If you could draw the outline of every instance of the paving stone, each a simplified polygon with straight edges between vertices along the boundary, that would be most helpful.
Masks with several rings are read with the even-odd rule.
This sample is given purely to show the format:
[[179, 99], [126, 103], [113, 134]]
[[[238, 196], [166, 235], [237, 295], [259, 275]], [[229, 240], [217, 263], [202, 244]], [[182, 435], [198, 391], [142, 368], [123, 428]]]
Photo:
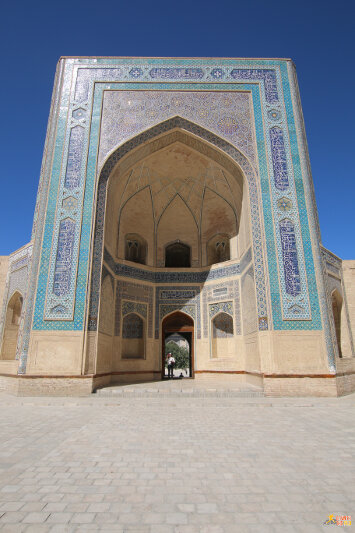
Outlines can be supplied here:
[[50, 503], [46, 504], [44, 508], [42, 509], [46, 512], [52, 513], [57, 512], [63, 512], [67, 504], [66, 503], [54, 502], [55, 503]]
[[108, 511], [110, 507], [110, 503], [104, 503], [100, 502], [102, 503], [92, 503], [87, 507], [87, 511], [89, 512], [98, 513], [106, 512]]
[[[340, 399], [302, 399], [279, 399], [228, 397], [119, 398], [106, 405], [102, 398], [65, 399], [11, 398], [0, 412], [1, 433], [0, 438], [0, 531], [23, 532], [29, 531], [59, 533], [102, 531], [126, 533], [275, 533], [323, 531], [323, 523], [331, 512], [353, 514], [355, 485], [352, 476], [355, 431], [352, 423], [355, 413], [355, 395]], [[37, 515], [37, 522], [24, 522], [28, 516], [33, 521]]]
[[5, 525], [1, 525], [1, 533], [23, 533], [28, 527], [28, 525], [26, 524], [3, 524]]
[[45, 522], [49, 515], [49, 513], [43, 512], [30, 512], [24, 517], [23, 522], [23, 523], [27, 523], [38, 524]]
[[0, 520], [0, 524], [16, 524], [22, 521], [26, 514], [18, 511], [16, 512], [6, 512], [1, 516]]
[[49, 525], [36, 523], [35, 524], [27, 526], [25, 530], [25, 533], [48, 533], [50, 530], [51, 529]]
[[26, 512], [33, 512], [38, 511], [36, 512], [42, 511], [46, 504], [43, 502], [27, 502], [21, 509], [21, 511]]
[[52, 512], [49, 516], [47, 522], [50, 523], [66, 524], [70, 521], [73, 515], [73, 513], [65, 512]]
[[79, 513], [75, 513], [71, 519], [71, 523], [80, 524], [88, 524], [92, 522], [95, 516], [95, 514], [94, 513], [80, 512]]
[[10, 501], [6, 502], [1, 502], [0, 505], [0, 512], [11, 511], [18, 511], [22, 506], [23, 508], [24, 502], [22, 501], [23, 502], [16, 501]]

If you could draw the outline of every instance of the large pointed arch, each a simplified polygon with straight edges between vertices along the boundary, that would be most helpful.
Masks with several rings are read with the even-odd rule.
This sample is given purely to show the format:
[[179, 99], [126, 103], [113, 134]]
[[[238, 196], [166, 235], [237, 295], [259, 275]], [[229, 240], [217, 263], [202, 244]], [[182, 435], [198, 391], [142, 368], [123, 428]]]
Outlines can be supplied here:
[[267, 329], [267, 302], [265, 281], [264, 256], [262, 245], [262, 226], [260, 216], [261, 197], [255, 170], [246, 156], [234, 146], [222, 138], [194, 123], [177, 116], [167, 120], [137, 135], [120, 146], [109, 155], [101, 169], [97, 184], [95, 224], [94, 229], [92, 257], [92, 264], [88, 329], [93, 331], [97, 331], [98, 297], [100, 286], [100, 276], [103, 257], [104, 224], [107, 187], [109, 178], [118, 162], [122, 173], [138, 161], [174, 142], [180, 141], [206, 155], [231, 172], [242, 181], [244, 176], [250, 205], [254, 259], [256, 267], [255, 277], [258, 305], [258, 317], [263, 325], [263, 329]]

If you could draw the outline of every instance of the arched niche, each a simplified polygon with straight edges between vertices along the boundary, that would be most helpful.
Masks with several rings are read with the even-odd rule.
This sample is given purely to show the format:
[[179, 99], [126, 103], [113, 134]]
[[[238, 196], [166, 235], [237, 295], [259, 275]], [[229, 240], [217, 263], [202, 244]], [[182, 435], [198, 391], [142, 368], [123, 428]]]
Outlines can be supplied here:
[[334, 290], [331, 295], [332, 305], [332, 310], [334, 322], [336, 337], [339, 357], [342, 357], [341, 336], [341, 316], [343, 300], [341, 294], [336, 290]]
[[207, 265], [218, 263], [230, 260], [230, 240], [229, 235], [225, 234], [217, 234], [210, 239], [207, 244]]
[[165, 267], [170, 268], [187, 268], [191, 267], [191, 248], [190, 246], [179, 241], [169, 244], [165, 248]]
[[234, 334], [233, 317], [225, 312], [219, 312], [211, 321], [211, 338], [212, 354], [211, 354], [213, 358], [222, 357], [228, 357], [233, 355], [233, 351], [234, 345], [233, 340]]
[[8, 303], [5, 317], [4, 332], [1, 353], [1, 359], [6, 360], [14, 360], [16, 356], [16, 352], [19, 329], [21, 315], [23, 303], [23, 297], [17, 290], [10, 299]]
[[145, 320], [138, 314], [133, 312], [124, 316], [122, 322], [122, 359], [145, 359]]
[[137, 234], [133, 233], [130, 233], [125, 235], [125, 259], [129, 261], [134, 262], [141, 264], [146, 264], [147, 248], [147, 243], [144, 238]]

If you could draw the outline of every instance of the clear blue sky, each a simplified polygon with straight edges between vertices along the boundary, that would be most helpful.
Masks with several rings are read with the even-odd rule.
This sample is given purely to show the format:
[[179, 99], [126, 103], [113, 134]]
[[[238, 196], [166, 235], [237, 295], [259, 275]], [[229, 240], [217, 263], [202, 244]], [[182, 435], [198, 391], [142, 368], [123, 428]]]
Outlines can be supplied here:
[[355, 258], [355, 180], [354, 169], [355, 147], [355, 64], [355, 4], [352, 0], [287, 2], [258, 0], [241, 2], [237, 0], [203, 1], [199, 0], [157, 1], [66, 1], [20, 1], [3, 3], [0, 20], [0, 38], [2, 55], [1, 112], [1, 150], [0, 255], [6, 255], [29, 241], [56, 62], [61, 55], [81, 55], [229, 57], [291, 57], [296, 64], [301, 93], [321, 227], [323, 244], [344, 259]]

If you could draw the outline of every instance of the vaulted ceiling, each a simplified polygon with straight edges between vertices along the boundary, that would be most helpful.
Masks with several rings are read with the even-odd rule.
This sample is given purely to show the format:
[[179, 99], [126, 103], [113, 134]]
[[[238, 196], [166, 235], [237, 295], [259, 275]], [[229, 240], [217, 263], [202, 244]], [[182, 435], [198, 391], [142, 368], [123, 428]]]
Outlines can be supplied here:
[[[147, 186], [151, 194], [154, 219], [157, 224], [164, 211], [176, 195], [180, 196], [193, 215], [198, 226], [201, 221], [204, 203], [208, 197], [207, 192], [217, 195], [230, 205], [234, 212], [236, 217], [241, 204], [242, 192], [234, 177], [214, 162], [180, 142], [177, 142], [153, 154], [126, 172], [122, 179], [125, 184], [119, 204], [119, 211], [136, 194]], [[216, 211], [215, 216], [219, 216]]]

